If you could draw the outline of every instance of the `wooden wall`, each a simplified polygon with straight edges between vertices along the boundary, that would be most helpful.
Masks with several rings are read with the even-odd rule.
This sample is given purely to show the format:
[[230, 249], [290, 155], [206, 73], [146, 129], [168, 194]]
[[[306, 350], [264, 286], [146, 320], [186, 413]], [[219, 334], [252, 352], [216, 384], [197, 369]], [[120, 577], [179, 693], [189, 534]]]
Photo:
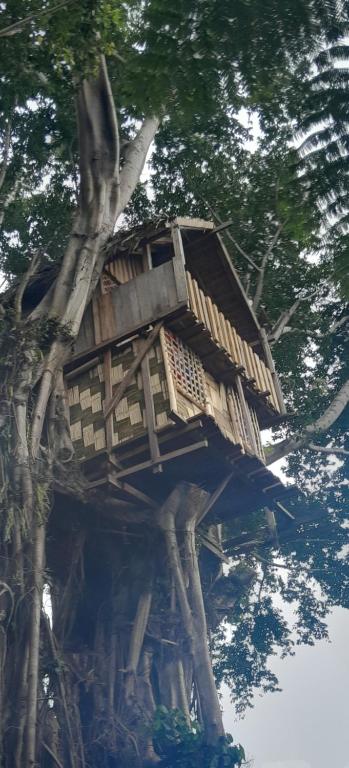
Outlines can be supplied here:
[[[160, 336], [148, 354], [149, 378], [155, 429], [159, 430], [173, 422], [175, 416], [185, 422], [201, 413], [210, 416], [226, 439], [263, 458], [257, 417], [251, 406], [246, 403], [243, 393], [236, 388], [216, 381], [203, 367], [200, 358], [165, 326], [160, 332]], [[99, 353], [90, 363], [70, 372], [66, 381], [70, 414], [71, 434], [77, 458], [87, 459], [102, 451], [112, 450], [136, 437], [146, 436], [148, 429], [145, 404], [145, 389], [141, 366], [134, 374], [120, 400], [106, 421], [104, 414], [105, 401], [115, 394], [138, 354], [138, 339], [129, 343], [113, 344], [105, 351]], [[105, 381], [109, 381], [109, 391], [106, 395]]]
[[137, 276], [105, 293], [99, 289], [96, 293], [85, 314], [80, 332], [75, 346], [74, 357], [82, 355], [95, 346], [112, 339], [124, 338], [141, 328], [176, 311], [187, 304], [187, 293], [184, 266], [178, 260], [174, 259]]

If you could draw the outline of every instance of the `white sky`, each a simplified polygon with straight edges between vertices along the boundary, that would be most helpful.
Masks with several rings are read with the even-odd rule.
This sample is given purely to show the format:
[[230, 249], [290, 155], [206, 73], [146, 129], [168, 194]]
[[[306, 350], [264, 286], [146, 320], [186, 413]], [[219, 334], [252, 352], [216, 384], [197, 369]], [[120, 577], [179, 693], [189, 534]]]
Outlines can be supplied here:
[[271, 667], [279, 678], [282, 692], [256, 697], [254, 708], [248, 712], [244, 720], [236, 720], [233, 706], [230, 702], [228, 691], [224, 695], [224, 716], [226, 729], [232, 733], [235, 741], [242, 743], [254, 768], [349, 768], [348, 692], [349, 688], [349, 611], [337, 607], [329, 618], [330, 642], [320, 641], [313, 647], [300, 647], [295, 656], [285, 660], [275, 659]]

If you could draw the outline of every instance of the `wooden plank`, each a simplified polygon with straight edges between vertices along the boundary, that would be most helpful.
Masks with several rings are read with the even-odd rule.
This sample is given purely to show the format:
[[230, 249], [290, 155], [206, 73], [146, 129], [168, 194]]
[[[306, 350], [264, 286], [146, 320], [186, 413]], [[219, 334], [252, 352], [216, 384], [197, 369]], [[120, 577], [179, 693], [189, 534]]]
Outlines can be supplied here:
[[200, 534], [200, 540], [204, 546], [208, 549], [219, 559], [224, 563], [229, 564], [230, 562], [229, 558], [225, 554], [217, 543], [210, 539], [208, 535]]
[[[198, 419], [188, 423], [184, 421], [181, 421], [181, 427], [176, 424], [172, 424], [166, 427], [157, 428], [158, 440], [160, 445], [179, 439], [191, 432], [197, 430], [201, 430], [203, 423]], [[120, 457], [122, 462], [136, 455], [146, 452], [147, 448], [144, 441], [141, 445], [136, 445], [130, 450], [120, 453]], [[159, 429], [164, 430], [169, 430], [165, 433], [160, 433]], [[131, 440], [127, 442], [128, 447]], [[119, 465], [118, 469], [122, 469]], [[113, 458], [111, 455], [110, 460]]]
[[219, 346], [224, 346], [222, 335], [222, 331], [220, 321], [220, 314], [217, 306], [213, 301], [212, 303], [213, 311], [215, 318], [216, 322], [217, 334], [217, 342]]
[[223, 313], [219, 312], [221, 334], [221, 337], [223, 342], [223, 346], [228, 354], [230, 355], [230, 347], [229, 340], [227, 335], [226, 326], [226, 319]]
[[[161, 471], [161, 464], [157, 463], [160, 456], [160, 452], [157, 434], [156, 433], [156, 422], [153, 396], [151, 388], [149, 361], [149, 351], [146, 352], [141, 361], [141, 372], [142, 376], [145, 405], [145, 411], [147, 430], [151, 459], [154, 464], [156, 464], [156, 471]], [[145, 346], [146, 342], [143, 343], [139, 342], [141, 354]]]
[[151, 498], [147, 495], [138, 489], [131, 485], [125, 481], [119, 481], [114, 474], [108, 474], [108, 481], [115, 487], [119, 490], [125, 493], [152, 508], [157, 509], [159, 505]]
[[233, 362], [236, 362], [236, 357], [234, 349], [232, 342], [232, 336], [230, 332], [230, 325], [229, 321], [225, 318], [225, 334], [227, 339], [228, 347], [228, 352], [230, 357]]
[[204, 324], [204, 319], [202, 311], [201, 303], [200, 298], [200, 290], [197, 282], [194, 278], [193, 281], [193, 290], [195, 298], [196, 315], [197, 315], [198, 320], [203, 324]]
[[251, 418], [247, 402], [246, 401], [244, 393], [240, 376], [238, 375], [236, 378], [237, 387], [239, 400], [241, 407], [245, 425], [251, 449], [252, 449], [256, 455], [258, 452], [255, 440]]
[[246, 341], [242, 340], [243, 349], [245, 362], [246, 364], [246, 369], [248, 376], [249, 381], [254, 381], [254, 374], [251, 363], [249, 352], [249, 347]]
[[227, 320], [227, 328], [229, 339], [232, 358], [236, 365], [240, 365], [238, 352], [236, 344], [236, 342], [231, 323]]
[[187, 284], [189, 299], [189, 305], [194, 314], [196, 314], [195, 309], [195, 298], [193, 288], [193, 279], [189, 271], [186, 274], [187, 280]]
[[[105, 393], [105, 403], [108, 403], [112, 396], [112, 389], [111, 366], [111, 350], [109, 347], [104, 354], [104, 371]], [[104, 413], [105, 417], [106, 441], [107, 452], [109, 452], [112, 450], [113, 440], [113, 432], [112, 413], [109, 411]]]
[[255, 355], [255, 359], [256, 365], [258, 372], [258, 387], [262, 393], [263, 392], [269, 391], [269, 384], [265, 375], [264, 370], [265, 367], [258, 355]]
[[138, 368], [141, 364], [143, 359], [154, 343], [160, 331], [160, 329], [163, 323], [161, 321], [156, 324], [146, 340], [145, 341], [134, 361], [124, 377], [114, 395], [107, 396], [107, 391], [105, 400], [104, 411], [105, 418], [107, 418], [111, 411], [116, 408], [122, 398], [124, 393], [129, 385]]
[[163, 326], [160, 330], [160, 342], [165, 372], [167, 386], [169, 395], [170, 407], [170, 411], [177, 411], [177, 401], [176, 392], [169, 360], [167, 347], [165, 339], [165, 332]]
[[100, 361], [100, 358], [96, 357], [89, 360], [89, 361], [82, 365], [64, 374], [65, 381], [69, 381], [77, 376], [98, 365]]
[[279, 501], [276, 501], [276, 505], [283, 511], [286, 516], [293, 520], [294, 520], [297, 518], [289, 512]]
[[201, 289], [199, 289], [200, 297], [205, 325], [209, 332], [211, 333], [210, 322], [207, 306], [206, 297], [205, 295]]
[[173, 264], [174, 274], [177, 292], [177, 297], [178, 301], [188, 301], [188, 297], [185, 267], [185, 254], [180, 229], [178, 226], [173, 226], [171, 230], [173, 244], [175, 256], [173, 260]]
[[213, 303], [210, 297], [211, 296], [207, 296], [207, 307], [210, 320], [211, 331], [213, 338], [215, 342], [219, 342], [219, 334], [217, 326], [215, 312], [214, 313]]
[[200, 322], [205, 323], [202, 306], [201, 303], [200, 290], [197, 281], [193, 279], [193, 290], [195, 298], [195, 302], [197, 318], [198, 318]]
[[[173, 459], [175, 459], [192, 452], [208, 447], [208, 442], [206, 439], [182, 448], [161, 455], [157, 462], [162, 464]], [[127, 468], [116, 474], [118, 479], [153, 467], [155, 461], [151, 460], [148, 460], [132, 467]]]
[[200, 515], [197, 520], [197, 525], [200, 523], [212, 508], [219, 498], [227, 486], [234, 475], [234, 471], [230, 471], [221, 482], [216, 489], [210, 496], [205, 507]]
[[191, 229], [197, 229], [197, 228], [205, 230], [210, 230], [214, 229], [215, 225], [212, 221], [208, 221], [200, 218], [176, 217], [175, 221], [178, 226]]
[[234, 326], [231, 326], [233, 335], [234, 337], [236, 349], [237, 350], [238, 360], [237, 359], [238, 364], [244, 367], [245, 367], [245, 365], [242, 347], [242, 341]]
[[266, 486], [261, 489], [263, 493], [265, 493], [270, 490], [276, 487], [281, 486], [279, 487], [284, 487], [281, 481], [279, 480], [278, 482], [277, 480], [267, 486]]
[[258, 374], [256, 368], [254, 360], [254, 355], [253, 351], [248, 343], [246, 341], [246, 346], [247, 348], [250, 365], [250, 369], [252, 373], [252, 378], [256, 387], [258, 379]]
[[94, 330], [94, 336], [95, 344], [101, 343], [102, 339], [101, 328], [99, 312], [99, 304], [97, 296], [93, 296], [91, 304], [92, 306], [92, 310]]
[[119, 289], [106, 294], [102, 294], [98, 301], [102, 340], [106, 340], [117, 333], [118, 327], [118, 318], [114, 311], [113, 304], [113, 298], [119, 294]]
[[235, 397], [230, 387], [227, 392], [227, 402], [231, 425], [236, 444], [241, 444], [242, 438], [238, 416], [236, 409], [236, 402]]
[[260, 333], [263, 349], [268, 367], [271, 373], [272, 378], [277, 399], [278, 409], [282, 414], [286, 413], [286, 409], [281, 388], [279, 380], [276, 372], [273, 358], [268, 340], [267, 334], [264, 328], [260, 328]]

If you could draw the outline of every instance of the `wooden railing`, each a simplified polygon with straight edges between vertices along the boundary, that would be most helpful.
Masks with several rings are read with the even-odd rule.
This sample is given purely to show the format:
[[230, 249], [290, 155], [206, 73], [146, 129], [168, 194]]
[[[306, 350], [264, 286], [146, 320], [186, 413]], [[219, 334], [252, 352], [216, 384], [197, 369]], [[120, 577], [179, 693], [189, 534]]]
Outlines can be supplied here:
[[239, 335], [229, 321], [219, 310], [215, 303], [200, 289], [196, 281], [187, 270], [186, 274], [190, 308], [197, 318], [207, 329], [216, 345], [221, 348], [238, 368], [242, 369], [242, 373], [257, 392], [264, 395], [271, 406], [279, 413], [280, 407], [271, 371], [249, 345]]

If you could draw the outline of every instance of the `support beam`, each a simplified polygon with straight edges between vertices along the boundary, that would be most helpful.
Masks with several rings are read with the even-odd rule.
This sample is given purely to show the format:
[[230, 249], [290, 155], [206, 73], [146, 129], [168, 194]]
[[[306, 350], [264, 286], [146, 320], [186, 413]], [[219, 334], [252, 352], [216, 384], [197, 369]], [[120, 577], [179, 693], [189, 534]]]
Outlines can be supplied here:
[[126, 476], [151, 468], [157, 462], [162, 464], [173, 459], [175, 459], [192, 452], [198, 450], [208, 447], [208, 442], [206, 439], [162, 455], [154, 462], [153, 460], [149, 460], [125, 469], [117, 473], [117, 478], [118, 480]]
[[138, 489], [126, 482], [118, 480], [116, 473], [108, 473], [108, 481], [115, 487], [119, 490], [125, 493], [133, 498], [149, 507], [156, 509], [158, 508], [158, 504], [154, 500], [144, 493]]
[[[149, 353], [148, 351], [141, 361], [141, 372], [142, 376], [145, 405], [145, 413], [150, 453], [151, 459], [154, 465], [154, 471], [157, 472], [163, 471], [160, 462], [159, 464], [160, 451], [157, 433], [156, 432], [156, 424], [154, 402], [152, 393], [149, 363]], [[139, 342], [140, 346], [140, 350], [139, 354], [141, 354], [145, 343]]]
[[[124, 377], [114, 395], [108, 397], [107, 392], [106, 393], [106, 402], [104, 408], [104, 414], [106, 419], [107, 419], [112, 410], [116, 408], [123, 396], [132, 379], [147, 353], [153, 345], [160, 331], [163, 321], [161, 321], [156, 324], [141, 348], [139, 353]], [[110, 349], [106, 352], [111, 354]]]
[[[112, 398], [112, 390], [111, 367], [111, 351], [110, 346], [104, 353], [104, 370], [105, 392], [105, 401], [108, 403]], [[113, 445], [113, 431], [112, 414], [110, 409], [105, 415], [106, 443], [108, 453], [110, 453], [112, 449]]]
[[197, 526], [202, 521], [207, 514], [217, 501], [227, 486], [234, 475], [234, 471], [231, 471], [222, 481], [217, 488], [211, 495], [206, 505], [200, 515], [197, 521]]

